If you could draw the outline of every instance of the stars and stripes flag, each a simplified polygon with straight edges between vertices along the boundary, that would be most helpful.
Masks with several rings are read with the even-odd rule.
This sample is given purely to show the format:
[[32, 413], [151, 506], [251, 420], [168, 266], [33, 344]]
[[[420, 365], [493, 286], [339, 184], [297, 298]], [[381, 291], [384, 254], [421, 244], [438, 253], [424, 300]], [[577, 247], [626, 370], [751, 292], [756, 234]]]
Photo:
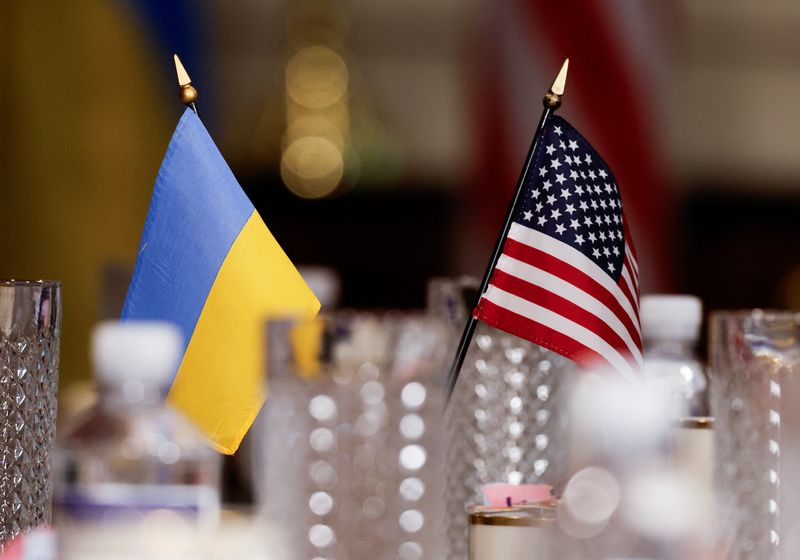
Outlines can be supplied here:
[[548, 121], [537, 144], [501, 255], [491, 275], [489, 285], [474, 311], [476, 319], [550, 349], [582, 365], [610, 367], [626, 377], [636, 377], [642, 361], [642, 347], [639, 314], [639, 275], [637, 259], [625, 219], [619, 190], [613, 173], [592, 146], [564, 119], [552, 116]]

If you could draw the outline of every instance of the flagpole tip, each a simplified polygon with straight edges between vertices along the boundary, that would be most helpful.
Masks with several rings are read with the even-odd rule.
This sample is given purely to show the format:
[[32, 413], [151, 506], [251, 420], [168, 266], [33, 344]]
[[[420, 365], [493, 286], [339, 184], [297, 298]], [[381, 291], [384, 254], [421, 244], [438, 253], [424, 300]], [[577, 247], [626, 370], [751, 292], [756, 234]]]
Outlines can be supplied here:
[[177, 54], [173, 55], [176, 71], [178, 84], [180, 88], [179, 95], [181, 102], [188, 106], [194, 105], [198, 97], [198, 93], [196, 89], [192, 84], [191, 79]]
[[543, 102], [546, 108], [556, 110], [561, 104], [561, 96], [564, 95], [569, 64], [568, 57], [564, 62], [550, 89], [543, 99]]

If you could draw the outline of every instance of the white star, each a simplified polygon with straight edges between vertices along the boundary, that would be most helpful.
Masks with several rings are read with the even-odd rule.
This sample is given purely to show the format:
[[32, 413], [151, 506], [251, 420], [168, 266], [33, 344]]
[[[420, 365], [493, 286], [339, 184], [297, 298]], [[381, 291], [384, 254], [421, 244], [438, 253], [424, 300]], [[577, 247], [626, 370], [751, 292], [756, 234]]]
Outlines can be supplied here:
[[561, 164], [557, 158], [552, 160], [551, 159], [550, 165], [551, 163], [551, 168], [556, 169], [558, 169], [561, 165]]
[[573, 180], [578, 178], [578, 173], [574, 170], [573, 169], [570, 173], [570, 178], [573, 179]]
[[612, 224], [611, 223], [611, 220], [609, 216], [610, 215], [605, 215], [604, 218], [604, 222], [608, 225]]
[[530, 211], [525, 211], [524, 214], [524, 219], [527, 220], [531, 220], [533, 216], [533, 213]]
[[560, 184], [563, 184], [566, 180], [563, 174], [557, 174], [556, 177], [555, 181]]
[[565, 155], [565, 163], [569, 165], [572, 165], [572, 159], [570, 155]]
[[539, 176], [542, 177], [546, 175], [547, 171], [546, 167], [540, 167], [539, 170]]
[[596, 210], [598, 207], [597, 203], [595, 199], [592, 199], [590, 203], [592, 207], [592, 208]]
[[554, 219], [558, 219], [561, 215], [560, 211], [557, 208], [553, 210], [552, 209], [551, 216]]
[[569, 149], [573, 150], [573, 151], [578, 148], [578, 145], [576, 141], [572, 140], [570, 140], [569, 143]]
[[582, 186], [576, 184], [575, 191], [578, 195], [582, 195], [584, 194], [584, 190]]
[[566, 150], [566, 146], [564, 142], [563, 141], [559, 141], [559, 146], [562, 150]]
[[574, 242], [580, 246], [584, 243], [584, 240], [582, 235], [576, 235], [575, 238]]
[[558, 135], [560, 136], [562, 133], [561, 129], [559, 126], [555, 126], [554, 128], [554, 132]]
[[579, 172], [579, 173], [581, 177], [581, 178], [585, 179], [586, 177], [585, 173], [582, 171]]
[[587, 227], [591, 227], [593, 223], [592, 220], [593, 219], [589, 216], [585, 216], [584, 219], [584, 223]]
[[601, 208], [606, 209], [607, 205], [604, 199], [600, 199], [599, 205], [600, 203]]
[[596, 248], [595, 248], [592, 253], [592, 254], [595, 258], [599, 258], [600, 256], [600, 251]]
[[607, 183], [605, 183], [605, 190], [607, 193], [611, 193], [612, 191], [612, 187]]
[[535, 208], [537, 213], [541, 211], [543, 207], [543, 203], [539, 202], [536, 203], [536, 208]]
[[616, 201], [612, 199], [608, 201], [608, 203], [611, 208], [616, 208]]
[[611, 256], [610, 255], [610, 252], [608, 248], [609, 247], [604, 246], [603, 249], [603, 254], [607, 257]]
[[607, 239], [607, 237], [604, 231], [600, 230], [599, 232], [599, 236], [602, 241], [606, 241]]
[[588, 236], [589, 241], [593, 243], [596, 241], [596, 235], [595, 237], [594, 233], [590, 232]]
[[559, 234], [563, 234], [566, 228], [562, 225], [561, 224], [557, 224], [556, 228], [556, 232]]
[[591, 155], [587, 154], [585, 157], [585, 161], [587, 165], [592, 163], [592, 160]]
[[620, 253], [618, 248], [615, 245], [612, 250], [615, 256], [619, 256]]
[[611, 263], [609, 261], [608, 265], [607, 265], [610, 271], [613, 272], [615, 271], [615, 266]]
[[565, 211], [571, 215], [576, 211], [573, 204], [567, 204], [565, 210]]
[[547, 199], [547, 203], [550, 205], [552, 205], [555, 203], [556, 199], [557, 198], [553, 195], [549, 195]]
[[580, 204], [580, 209], [585, 211], [588, 210], [588, 205], [585, 201], [581, 201]]
[[595, 179], [596, 177], [596, 176], [593, 170], [590, 169], [588, 173], [588, 174], [591, 179]]
[[545, 180], [542, 185], [542, 189], [543, 187], [546, 191], [547, 190], [552, 186], [552, 184], [549, 180]]
[[[595, 217], [595, 221], [598, 226], [602, 226], [602, 219], [600, 215], [598, 215]], [[601, 234], [602, 236], [602, 233]]]
[[568, 199], [571, 195], [571, 193], [569, 191], [569, 189], [563, 189], [561, 190], [561, 194], [560, 196], [565, 199]]
[[602, 191], [599, 185], [595, 185], [594, 188], [594, 192], [597, 194], [601, 194], [602, 192]]
[[600, 168], [598, 172], [601, 178], [605, 179], [607, 176], [607, 174], [604, 169]]
[[548, 155], [552, 155], [555, 151], [555, 147], [553, 145], [549, 145], [546, 147], [546, 151]]
[[615, 214], [614, 217], [614, 222], [617, 224], [621, 223], [620, 222], [620, 218], [619, 216]]
[[532, 199], [533, 198], [537, 200], [541, 193], [538, 189], [533, 189], [531, 192]]
[[580, 226], [578, 221], [575, 219], [571, 219], [569, 228], [570, 227], [577, 230]]
[[544, 216], [539, 216], [538, 220], [538, 224], [539, 226], [543, 226], [547, 220]]

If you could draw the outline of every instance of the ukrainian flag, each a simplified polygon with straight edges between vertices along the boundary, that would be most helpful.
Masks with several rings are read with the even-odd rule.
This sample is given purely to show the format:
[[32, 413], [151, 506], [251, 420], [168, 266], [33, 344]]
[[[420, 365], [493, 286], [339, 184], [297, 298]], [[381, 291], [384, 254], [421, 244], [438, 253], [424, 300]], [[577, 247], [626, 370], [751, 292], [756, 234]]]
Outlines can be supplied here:
[[165, 320], [178, 324], [184, 333], [184, 354], [167, 399], [191, 420], [220, 452], [233, 454], [264, 402], [264, 321], [268, 316], [286, 313], [316, 315], [320, 305], [247, 198], [197, 115], [187, 108], [175, 130], [157, 177], [141, 240], [137, 261], [122, 313], [123, 320]]

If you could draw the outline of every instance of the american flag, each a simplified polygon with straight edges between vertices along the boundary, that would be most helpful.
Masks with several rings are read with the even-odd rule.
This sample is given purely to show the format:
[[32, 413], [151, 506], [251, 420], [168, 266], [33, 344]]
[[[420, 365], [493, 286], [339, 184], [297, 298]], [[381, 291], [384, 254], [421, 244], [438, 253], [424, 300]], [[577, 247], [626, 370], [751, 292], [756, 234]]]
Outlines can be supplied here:
[[475, 317], [493, 326], [541, 345], [584, 365], [610, 367], [627, 377], [636, 376], [643, 360], [639, 314], [638, 264], [624, 216], [620, 194], [613, 173], [589, 143], [561, 117], [552, 117], [548, 121], [537, 144], [525, 181], [521, 200], [517, 207], [500, 257], [492, 273], [489, 285], [474, 312]]

